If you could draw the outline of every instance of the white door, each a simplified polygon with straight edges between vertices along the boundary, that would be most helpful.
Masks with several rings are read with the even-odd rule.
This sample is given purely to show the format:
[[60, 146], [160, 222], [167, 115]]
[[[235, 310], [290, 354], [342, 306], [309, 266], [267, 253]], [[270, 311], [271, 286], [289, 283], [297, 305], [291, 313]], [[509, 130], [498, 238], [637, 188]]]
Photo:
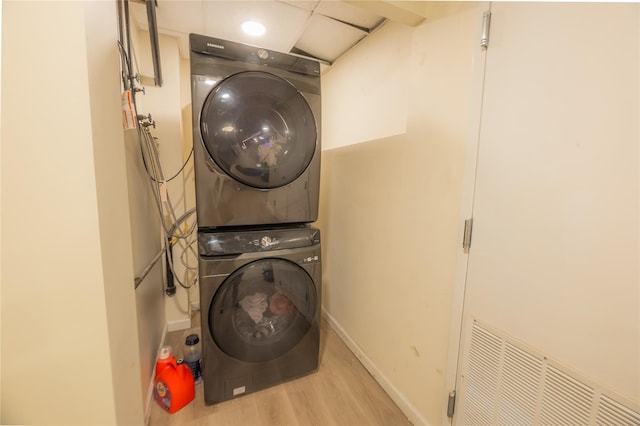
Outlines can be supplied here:
[[457, 388], [458, 396], [454, 424], [609, 424], [639, 424], [638, 403], [640, 396], [639, 107], [640, 6], [636, 4], [586, 3], [498, 3], [492, 5], [490, 43], [487, 51], [485, 81], [474, 198], [472, 247], [469, 251]]

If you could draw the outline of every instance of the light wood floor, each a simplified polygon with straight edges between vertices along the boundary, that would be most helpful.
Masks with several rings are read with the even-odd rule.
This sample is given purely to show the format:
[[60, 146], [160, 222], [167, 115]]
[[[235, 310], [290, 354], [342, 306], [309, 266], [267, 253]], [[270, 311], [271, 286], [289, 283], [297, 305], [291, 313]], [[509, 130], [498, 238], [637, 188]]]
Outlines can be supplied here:
[[[382, 389], [327, 323], [323, 320], [321, 329], [320, 367], [318, 372], [256, 393], [243, 396], [233, 400], [210, 406], [204, 404], [202, 383], [196, 386], [196, 399], [175, 414], [168, 414], [152, 400], [149, 426], [168, 425], [192, 426], [199, 425], [230, 426], [312, 425], [323, 426], [381, 426], [412, 425], [406, 417]], [[169, 333], [167, 343], [180, 346], [179, 340], [185, 332]]]

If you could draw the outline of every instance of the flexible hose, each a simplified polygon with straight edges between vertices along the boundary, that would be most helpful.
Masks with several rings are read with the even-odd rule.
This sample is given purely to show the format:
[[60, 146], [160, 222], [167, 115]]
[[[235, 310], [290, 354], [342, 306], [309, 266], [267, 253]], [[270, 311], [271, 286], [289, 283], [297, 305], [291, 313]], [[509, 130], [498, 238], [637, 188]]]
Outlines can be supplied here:
[[[193, 248], [194, 241], [193, 236], [194, 230], [197, 226], [195, 221], [183, 232], [176, 233], [182, 223], [196, 211], [191, 209], [178, 217], [171, 202], [170, 195], [166, 194], [166, 208], [163, 207], [164, 198], [160, 192], [159, 184], [165, 186], [167, 181], [164, 176], [155, 140], [147, 126], [143, 126], [140, 119], [136, 128], [141, 156], [145, 171], [148, 176], [155, 205], [160, 218], [162, 229], [166, 237], [161, 252], [157, 254], [140, 276], [136, 278], [134, 284], [136, 289], [162, 255], [175, 245], [179, 246], [182, 251], [180, 257], [181, 263], [185, 266], [187, 275], [198, 267], [191, 267], [184, 259], [185, 254], [188, 250], [197, 257], [197, 253]], [[118, 2], [119, 27], [119, 40], [118, 45], [122, 60], [123, 73], [122, 77], [125, 90], [132, 90], [132, 99], [135, 116], [139, 118], [136, 96], [135, 81], [131, 61], [132, 53], [130, 40], [129, 9], [128, 0], [122, 0]], [[171, 256], [167, 256], [167, 264], [176, 281], [184, 288], [188, 290], [197, 282], [197, 275], [188, 285], [184, 284], [176, 273]], [[173, 179], [181, 174], [192, 156], [193, 149], [181, 167], [169, 180]], [[173, 224], [168, 227], [165, 217], [165, 210]], [[121, 21], [123, 11], [126, 26], [123, 32]], [[123, 39], [126, 33], [126, 47]]]

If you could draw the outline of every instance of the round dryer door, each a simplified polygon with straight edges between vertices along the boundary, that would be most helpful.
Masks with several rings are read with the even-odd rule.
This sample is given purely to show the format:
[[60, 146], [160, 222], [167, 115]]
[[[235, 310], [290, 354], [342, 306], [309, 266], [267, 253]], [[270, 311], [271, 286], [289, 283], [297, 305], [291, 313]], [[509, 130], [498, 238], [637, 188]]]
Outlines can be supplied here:
[[218, 84], [207, 96], [201, 114], [200, 128], [205, 147], [213, 160], [224, 172], [241, 183], [260, 189], [270, 189], [287, 185], [299, 177], [309, 165], [316, 149], [317, 131], [313, 114], [305, 98], [292, 84], [281, 78], [266, 72], [249, 71], [232, 75]]
[[209, 312], [209, 329], [213, 339], [221, 350], [231, 357], [248, 362], [262, 362], [277, 358], [290, 350], [305, 336], [315, 318], [317, 297], [315, 284], [307, 272], [295, 263], [282, 259], [262, 259], [245, 265], [228, 276], [214, 296]]

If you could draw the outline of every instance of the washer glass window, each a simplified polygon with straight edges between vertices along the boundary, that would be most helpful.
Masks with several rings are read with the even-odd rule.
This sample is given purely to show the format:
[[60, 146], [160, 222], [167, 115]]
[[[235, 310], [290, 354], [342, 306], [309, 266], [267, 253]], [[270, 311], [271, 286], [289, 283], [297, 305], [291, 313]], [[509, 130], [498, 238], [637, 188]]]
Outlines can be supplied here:
[[296, 264], [285, 259], [262, 259], [245, 265], [229, 275], [215, 294], [209, 314], [209, 327], [214, 341], [224, 352], [233, 357], [247, 362], [261, 362], [277, 358], [290, 350], [304, 337], [315, 317], [316, 303], [316, 289], [313, 281], [306, 271]]
[[309, 165], [316, 149], [317, 131], [312, 111], [303, 95], [291, 84], [282, 78], [266, 72], [249, 71], [233, 75], [220, 82], [207, 96], [201, 114], [200, 124], [203, 141], [210, 156], [225, 173], [244, 184], [261, 189], [275, 188], [289, 184], [299, 177]]

